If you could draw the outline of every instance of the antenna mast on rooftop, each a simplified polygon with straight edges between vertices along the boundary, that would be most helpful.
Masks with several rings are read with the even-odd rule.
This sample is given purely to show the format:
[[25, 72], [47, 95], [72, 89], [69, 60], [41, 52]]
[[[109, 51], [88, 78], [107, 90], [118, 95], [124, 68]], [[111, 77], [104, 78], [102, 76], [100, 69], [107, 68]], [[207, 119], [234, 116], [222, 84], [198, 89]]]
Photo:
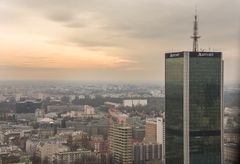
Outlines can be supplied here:
[[198, 27], [197, 12], [197, 7], [195, 10], [194, 23], [193, 32], [193, 36], [191, 37], [193, 40], [193, 50], [194, 52], [198, 51], [198, 40], [200, 37], [198, 34]]

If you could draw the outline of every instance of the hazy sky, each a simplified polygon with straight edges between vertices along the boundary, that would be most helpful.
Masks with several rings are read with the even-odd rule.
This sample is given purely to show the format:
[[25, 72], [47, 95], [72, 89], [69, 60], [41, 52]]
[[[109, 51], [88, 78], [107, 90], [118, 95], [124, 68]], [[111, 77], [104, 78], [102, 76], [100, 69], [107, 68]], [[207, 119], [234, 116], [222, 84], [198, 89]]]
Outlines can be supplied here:
[[30, 79], [53, 80], [95, 80], [114, 81], [118, 80], [125, 81], [157, 81], [164, 80], [164, 53], [171, 51], [192, 50], [192, 41], [189, 37], [192, 35], [193, 17], [196, 3], [197, 4], [199, 19], [199, 32], [202, 37], [199, 42], [200, 48], [207, 50], [222, 51], [224, 55], [225, 65], [225, 81], [234, 81], [239, 80], [240, 62], [240, 0], [234, 0], [118, 0], [0, 0], [0, 79], [18, 79], [23, 80]]

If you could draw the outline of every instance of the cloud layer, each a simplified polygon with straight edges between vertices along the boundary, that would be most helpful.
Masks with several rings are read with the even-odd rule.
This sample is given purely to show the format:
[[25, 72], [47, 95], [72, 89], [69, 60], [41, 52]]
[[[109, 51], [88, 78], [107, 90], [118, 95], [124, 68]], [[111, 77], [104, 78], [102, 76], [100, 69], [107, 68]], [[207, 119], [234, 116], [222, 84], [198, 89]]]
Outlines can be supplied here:
[[[25, 78], [27, 79], [36, 78], [47, 79], [51, 78], [59, 79], [67, 77], [70, 79], [81, 80], [85, 77], [89, 80], [93, 79], [98, 80], [134, 80], [155, 81], [164, 80], [164, 52], [175, 51], [190, 50], [192, 43], [190, 39], [192, 32], [192, 26], [195, 4], [198, 4], [198, 11], [201, 37], [200, 44], [201, 49], [223, 51], [225, 62], [225, 79], [231, 81], [235, 81], [240, 78], [235, 70], [239, 69], [240, 12], [239, 14], [239, 0], [214, 0], [210, 1], [204, 0], [193, 2], [190, 0], [175, 0], [171, 1], [161, 0], [140, 0], [136, 1], [122, 0], [108, 0], [104, 1], [100, 0], [83, 1], [69, 0], [12, 0], [10, 1], [0, 1], [0, 29], [1, 33], [0, 40], [0, 64], [2, 77], [13, 79]], [[61, 74], [57, 73], [61, 69]]]

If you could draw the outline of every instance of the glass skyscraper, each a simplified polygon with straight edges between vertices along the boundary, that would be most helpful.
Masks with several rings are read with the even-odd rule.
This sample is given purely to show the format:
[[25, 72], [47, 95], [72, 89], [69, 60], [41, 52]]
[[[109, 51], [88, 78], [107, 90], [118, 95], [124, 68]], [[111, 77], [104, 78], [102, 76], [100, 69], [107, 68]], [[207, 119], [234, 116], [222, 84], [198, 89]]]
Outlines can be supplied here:
[[221, 52], [197, 52], [188, 52], [166, 53], [165, 56], [165, 96], [166, 138], [166, 164], [221, 164], [223, 160], [223, 151], [222, 138], [223, 134], [222, 119], [222, 106], [223, 98], [222, 94], [223, 90], [223, 64]]

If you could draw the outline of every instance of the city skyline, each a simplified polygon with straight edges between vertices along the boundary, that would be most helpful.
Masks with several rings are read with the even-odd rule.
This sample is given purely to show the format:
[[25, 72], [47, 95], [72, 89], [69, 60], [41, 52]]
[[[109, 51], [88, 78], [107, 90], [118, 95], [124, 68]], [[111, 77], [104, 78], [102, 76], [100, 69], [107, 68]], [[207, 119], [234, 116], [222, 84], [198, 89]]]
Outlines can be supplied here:
[[223, 0], [219, 1], [197, 1], [193, 2], [186, 0], [183, 3], [176, 0], [171, 2], [153, 0], [151, 1], [141, 0], [137, 2], [109, 0], [104, 2], [97, 0], [89, 2], [81, 1], [46, 1], [15, 0], [11, 1], [0, 2], [0, 29], [1, 33], [0, 48], [0, 80], [77, 80], [116, 81], [164, 81], [164, 53], [166, 52], [192, 49], [192, 41], [190, 37], [192, 33], [193, 17], [196, 3], [198, 7], [199, 23], [199, 33], [201, 37], [199, 44], [200, 49], [218, 51], [222, 51], [224, 55], [225, 67], [225, 83], [239, 81], [239, 76], [237, 71], [239, 68], [239, 38], [240, 34], [239, 27], [239, 12], [238, 10], [239, 2], [235, 0], [230, 3]]

